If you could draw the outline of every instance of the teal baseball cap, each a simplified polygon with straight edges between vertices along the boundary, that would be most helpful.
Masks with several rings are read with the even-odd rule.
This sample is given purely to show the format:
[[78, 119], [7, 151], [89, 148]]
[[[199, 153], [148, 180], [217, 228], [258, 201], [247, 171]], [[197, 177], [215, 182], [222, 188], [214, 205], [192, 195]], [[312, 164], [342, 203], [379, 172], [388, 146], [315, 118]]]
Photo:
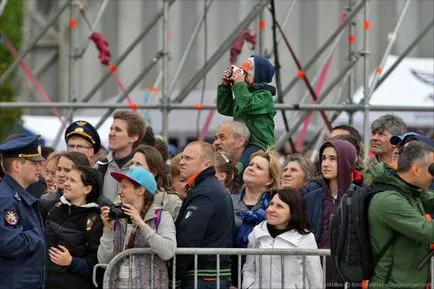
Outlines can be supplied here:
[[116, 172], [111, 172], [111, 176], [119, 182], [126, 178], [130, 181], [135, 183], [145, 188], [146, 190], [147, 191], [153, 195], [156, 194], [157, 190], [157, 185], [154, 177], [150, 172], [145, 169], [141, 167], [134, 166], [129, 169], [126, 173]]

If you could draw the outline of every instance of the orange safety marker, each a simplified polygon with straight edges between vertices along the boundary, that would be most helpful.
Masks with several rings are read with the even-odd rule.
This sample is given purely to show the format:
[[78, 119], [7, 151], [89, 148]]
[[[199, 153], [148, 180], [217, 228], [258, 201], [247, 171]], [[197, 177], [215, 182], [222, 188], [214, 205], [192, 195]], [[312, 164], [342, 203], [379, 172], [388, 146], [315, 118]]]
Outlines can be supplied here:
[[77, 27], [77, 23], [76, 19], [73, 18], [69, 20], [69, 25], [70, 29], [75, 29]]
[[297, 73], [297, 78], [302, 79], [305, 75], [305, 74], [303, 70], [299, 70]]
[[367, 21], [364, 21], [364, 28], [365, 30], [369, 30], [371, 26], [371, 24], [369, 20], [365, 20]]
[[202, 103], [197, 103], [196, 102], [195, 107], [197, 110], [202, 110], [204, 106], [204, 104]]
[[355, 36], [356, 35], [353, 34], [349, 35], [349, 42], [350, 44], [354, 44], [355, 40]]
[[379, 75], [381, 75], [383, 70], [382, 67], [377, 67], [376, 69], [376, 73]]
[[111, 64], [108, 66], [108, 70], [112, 73], [116, 72], [117, 70], [117, 66], [113, 64]]
[[262, 31], [264, 31], [266, 27], [265, 21], [264, 20], [260, 20], [259, 23], [259, 29]]
[[151, 90], [151, 94], [156, 94], [158, 91], [158, 87], [152, 87]]
[[134, 102], [130, 102], [129, 105], [130, 109], [135, 110], [137, 110], [138, 105], [136, 105], [138, 104]]

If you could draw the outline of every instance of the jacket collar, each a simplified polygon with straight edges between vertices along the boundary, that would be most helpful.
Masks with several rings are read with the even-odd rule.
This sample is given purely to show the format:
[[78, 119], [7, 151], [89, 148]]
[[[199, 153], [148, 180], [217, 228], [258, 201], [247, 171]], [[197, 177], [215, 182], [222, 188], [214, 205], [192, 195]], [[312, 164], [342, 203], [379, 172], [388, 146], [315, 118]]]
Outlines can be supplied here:
[[187, 191], [192, 189], [204, 179], [210, 175], [214, 175], [215, 173], [215, 168], [212, 166], [209, 167], [201, 171], [197, 172], [191, 176], [187, 179], [187, 186], [186, 184]]
[[[277, 236], [275, 239], [277, 239], [282, 240], [291, 244], [295, 247], [299, 247], [301, 242], [302, 236], [302, 235], [295, 230], [291, 230]], [[257, 226], [256, 226], [254, 230], [256, 231], [255, 234], [257, 238], [258, 239], [263, 238], [270, 237], [270, 234], [267, 228], [267, 223], [268, 222], [264, 221]]]
[[[90, 202], [92, 203], [87, 203], [83, 205], [79, 206], [77, 206], [75, 207], [86, 208], [96, 208], [100, 207], [94, 202]], [[60, 202], [65, 205], [70, 206], [74, 206], [76, 205], [71, 204], [63, 195], [60, 198]]]
[[34, 197], [25, 189], [14, 179], [10, 176], [6, 173], [3, 179], [3, 182], [7, 183], [14, 191], [14, 198], [18, 201], [23, 200], [29, 205], [33, 205], [36, 201], [37, 203], [38, 199]]

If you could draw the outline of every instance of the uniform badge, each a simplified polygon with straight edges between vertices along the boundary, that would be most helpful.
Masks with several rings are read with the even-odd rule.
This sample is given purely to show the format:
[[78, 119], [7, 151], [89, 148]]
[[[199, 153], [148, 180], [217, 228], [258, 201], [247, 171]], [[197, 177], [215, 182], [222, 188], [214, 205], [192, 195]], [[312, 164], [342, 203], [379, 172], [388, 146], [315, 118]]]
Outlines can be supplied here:
[[21, 198], [17, 192], [14, 193], [14, 197], [17, 201], [21, 202]]
[[79, 126], [83, 126], [87, 124], [87, 122], [85, 121], [76, 121], [76, 124]]
[[89, 218], [87, 221], [86, 228], [87, 231], [90, 231], [92, 228], [96, 218], [95, 217], [91, 217], [93, 218]]
[[13, 210], [6, 210], [4, 214], [4, 218], [6, 223], [12, 226], [16, 226], [18, 223], [19, 218], [17, 212]]

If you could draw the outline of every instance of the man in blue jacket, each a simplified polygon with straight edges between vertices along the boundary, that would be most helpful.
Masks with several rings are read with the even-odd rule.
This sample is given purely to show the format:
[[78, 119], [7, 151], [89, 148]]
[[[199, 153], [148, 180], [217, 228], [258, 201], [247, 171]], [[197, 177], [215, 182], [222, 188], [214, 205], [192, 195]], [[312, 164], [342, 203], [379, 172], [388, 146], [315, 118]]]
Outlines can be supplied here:
[[40, 216], [36, 198], [27, 191], [27, 187], [38, 180], [41, 173], [41, 163], [44, 159], [41, 155], [41, 148], [38, 144], [39, 136], [21, 137], [12, 138], [0, 144], [1, 162], [5, 175], [0, 185], [0, 289], [12, 289], [16, 288], [39, 289], [44, 287], [44, 270], [46, 254], [42, 220]]
[[[178, 247], [207, 248], [232, 248], [232, 230], [234, 222], [234, 216], [232, 202], [224, 185], [215, 177], [214, 160], [214, 148], [208, 143], [196, 141], [189, 144], [184, 150], [179, 164], [180, 176], [187, 181], [187, 197], [184, 201], [175, 224], [176, 228], [177, 242]], [[229, 280], [231, 273], [229, 256], [221, 256], [219, 274], [217, 274], [216, 259], [214, 255], [198, 256], [197, 273], [198, 278], [197, 283], [198, 289], [211, 288], [216, 288], [216, 282], [219, 275], [221, 289], [228, 289], [230, 284]], [[181, 289], [194, 289], [194, 256], [179, 255], [176, 259], [176, 273], [177, 281], [181, 283]]]

